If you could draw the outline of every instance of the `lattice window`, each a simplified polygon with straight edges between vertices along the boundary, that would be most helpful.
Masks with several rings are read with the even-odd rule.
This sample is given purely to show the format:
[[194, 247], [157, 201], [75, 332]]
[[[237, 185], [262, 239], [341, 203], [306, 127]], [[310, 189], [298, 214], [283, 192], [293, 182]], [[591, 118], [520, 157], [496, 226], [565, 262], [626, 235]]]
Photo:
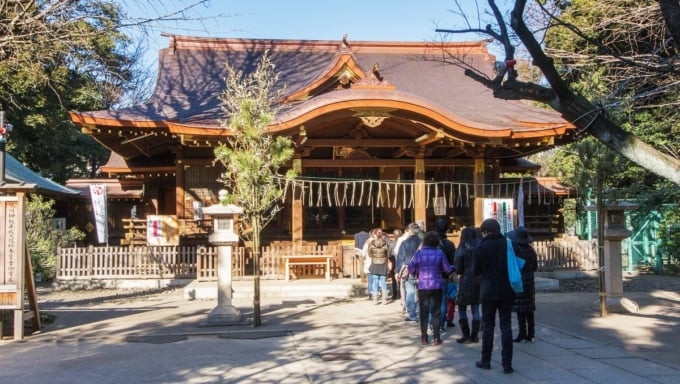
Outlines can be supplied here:
[[217, 194], [219, 190], [225, 187], [217, 180], [220, 176], [223, 168], [219, 166], [210, 166], [208, 167], [190, 167], [185, 169], [185, 217], [192, 217], [194, 208], [193, 203], [200, 202], [204, 206], [208, 206], [218, 202]]

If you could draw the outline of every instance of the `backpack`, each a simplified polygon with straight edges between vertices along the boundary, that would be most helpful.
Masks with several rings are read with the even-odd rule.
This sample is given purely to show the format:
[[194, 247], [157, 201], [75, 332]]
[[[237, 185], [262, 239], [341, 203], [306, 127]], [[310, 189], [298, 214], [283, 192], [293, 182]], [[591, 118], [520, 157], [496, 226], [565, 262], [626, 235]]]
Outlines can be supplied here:
[[[454, 266], [455, 254], [455, 245], [450, 240], [446, 239], [440, 239], [439, 247], [444, 253], [446, 257], [448, 263], [452, 266]], [[448, 274], [447, 274], [442, 271], [442, 278], [448, 278]]]
[[373, 264], [383, 264], [387, 263], [388, 257], [388, 249], [386, 241], [382, 238], [371, 239], [368, 248], [368, 256], [370, 257]]
[[444, 253], [449, 264], [453, 266], [454, 264], [455, 255], [456, 249], [454, 243], [447, 239], [440, 239], [439, 247]]

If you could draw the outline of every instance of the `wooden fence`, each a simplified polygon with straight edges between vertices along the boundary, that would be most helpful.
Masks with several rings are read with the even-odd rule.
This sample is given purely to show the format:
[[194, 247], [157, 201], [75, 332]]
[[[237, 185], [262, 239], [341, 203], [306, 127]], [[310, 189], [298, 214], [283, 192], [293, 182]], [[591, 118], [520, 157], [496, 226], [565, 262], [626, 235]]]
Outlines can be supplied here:
[[118, 246], [98, 247], [91, 246], [78, 248], [60, 248], [57, 263], [57, 279], [126, 278], [167, 278], [172, 279], [197, 278], [196, 247], [178, 247]]
[[565, 270], [576, 271], [588, 271], [597, 270], [599, 263], [597, 253], [596, 242], [584, 240], [557, 240], [553, 241], [537, 241], [532, 244], [538, 256], [538, 272], [549, 272]]
[[[58, 254], [56, 280], [117, 279], [195, 279], [199, 281], [213, 281], [217, 279], [217, 251], [214, 246], [160, 247], [138, 246], [118, 246], [98, 247], [91, 246], [75, 248], [60, 248]], [[539, 272], [547, 272], [565, 270], [597, 270], [598, 261], [594, 242], [569, 240], [570, 241], [539, 241], [532, 243], [538, 254]], [[274, 243], [262, 248], [260, 260], [260, 274], [262, 279], [285, 279], [285, 255], [323, 255], [330, 254], [335, 255], [331, 263], [331, 276], [335, 278], [342, 277], [343, 255], [342, 247], [335, 245], [318, 245], [314, 243], [305, 243], [294, 245], [287, 243]], [[236, 280], [252, 277], [252, 250], [247, 247], [236, 247], [232, 254], [232, 276]], [[293, 267], [293, 274], [299, 278], [324, 278], [325, 269], [324, 265], [298, 265]]]
[[[98, 247], [90, 246], [86, 247], [60, 248], [58, 256], [56, 274], [57, 280], [112, 279], [195, 279], [199, 281], [217, 281], [217, 249], [213, 246], [194, 246], [180, 247], [118, 246]], [[321, 245], [314, 243], [303, 243], [298, 245], [277, 244], [263, 247], [260, 259], [260, 277], [266, 279], [285, 279], [285, 262], [282, 256], [302, 254], [312, 255], [317, 254], [330, 254], [334, 255], [331, 265], [331, 276], [341, 277], [342, 253], [341, 247]], [[235, 280], [253, 276], [252, 248], [235, 247], [232, 254], [232, 275]], [[320, 265], [295, 266], [294, 274], [298, 277], [324, 278], [325, 268]]]

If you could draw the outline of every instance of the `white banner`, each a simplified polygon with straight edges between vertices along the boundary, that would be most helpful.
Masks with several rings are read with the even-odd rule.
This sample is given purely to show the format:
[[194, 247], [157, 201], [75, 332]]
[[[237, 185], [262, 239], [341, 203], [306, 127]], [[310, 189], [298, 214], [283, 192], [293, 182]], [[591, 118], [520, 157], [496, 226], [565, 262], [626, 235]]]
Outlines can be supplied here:
[[524, 226], [524, 197], [523, 182], [523, 178], [521, 178], [520, 181], [518, 193], [517, 198], [517, 208], [518, 222], [518, 226]]
[[492, 218], [496, 219], [500, 223], [501, 229], [501, 234], [505, 235], [508, 232], [514, 229], [514, 214], [513, 199], [492, 199], [488, 198], [483, 200], [483, 219]]
[[108, 243], [108, 234], [107, 211], [107, 202], [106, 185], [102, 184], [90, 184], [90, 192], [94, 214], [95, 226], [97, 233], [97, 239], [99, 243]]

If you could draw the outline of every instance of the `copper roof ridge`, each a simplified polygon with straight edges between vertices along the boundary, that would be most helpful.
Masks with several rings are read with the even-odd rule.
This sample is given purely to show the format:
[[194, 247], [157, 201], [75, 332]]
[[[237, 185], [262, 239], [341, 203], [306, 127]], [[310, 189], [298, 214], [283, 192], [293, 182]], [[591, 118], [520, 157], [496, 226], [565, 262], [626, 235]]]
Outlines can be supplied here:
[[486, 52], [487, 40], [458, 41], [454, 42], [434, 41], [391, 41], [369, 40], [346, 40], [342, 39], [332, 40], [298, 39], [264, 38], [207, 37], [172, 34], [163, 32], [161, 35], [169, 38], [169, 48], [173, 49], [186, 48], [218, 48], [222, 47], [234, 49], [247, 47], [251, 49], [255, 47], [266, 48], [276, 47], [280, 49], [287, 48], [293, 49], [308, 48], [320, 49], [324, 47], [335, 50], [345, 43], [350, 52], [354, 48], [379, 48], [383, 47], [396, 48], [415, 48], [420, 49], [427, 48], [431, 49], [452, 48], [479, 48]]

